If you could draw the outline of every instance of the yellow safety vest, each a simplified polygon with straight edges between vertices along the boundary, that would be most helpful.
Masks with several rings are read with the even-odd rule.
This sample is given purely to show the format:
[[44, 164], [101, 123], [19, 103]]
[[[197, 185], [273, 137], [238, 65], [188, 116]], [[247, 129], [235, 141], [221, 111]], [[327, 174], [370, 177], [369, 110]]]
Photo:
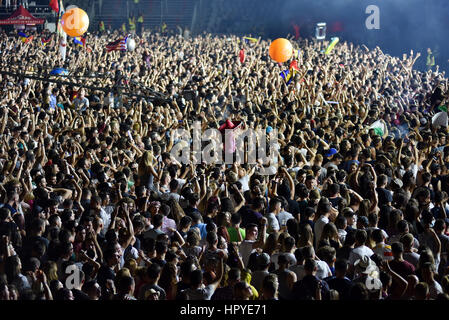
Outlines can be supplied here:
[[164, 23], [163, 22], [162, 28], [162, 32], [164, 32], [167, 27], [168, 26]]
[[99, 26], [100, 30], [101, 31], [105, 31], [105, 26], [103, 21], [100, 21], [100, 28]]
[[433, 54], [428, 54], [427, 59], [426, 65], [429, 66], [434, 66], [435, 64], [435, 56], [434, 58]]
[[137, 4], [139, 3], [139, 0], [134, 0], [134, 3]]
[[129, 22], [130, 30], [135, 30], [136, 28], [135, 24], [134, 19], [129, 18]]
[[144, 21], [144, 20], [143, 16], [139, 16], [138, 21], [139, 23], [143, 23]]
[[124, 22], [122, 25], [122, 29], [125, 33], [126, 31], [126, 25]]

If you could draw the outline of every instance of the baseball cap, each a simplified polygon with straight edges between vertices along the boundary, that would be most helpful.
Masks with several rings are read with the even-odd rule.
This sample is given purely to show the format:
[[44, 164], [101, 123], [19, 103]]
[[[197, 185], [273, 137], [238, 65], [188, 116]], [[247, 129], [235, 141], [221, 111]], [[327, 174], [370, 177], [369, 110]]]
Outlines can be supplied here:
[[368, 227], [369, 226], [369, 222], [367, 217], [365, 216], [358, 216], [358, 217], [357, 221], [365, 227]]
[[402, 188], [403, 184], [403, 182], [398, 178], [397, 178], [392, 181], [392, 182], [400, 188]]
[[334, 148], [330, 148], [325, 155], [326, 157], [330, 157], [337, 153], [337, 150]]
[[260, 266], [266, 266], [270, 264], [270, 256], [266, 253], [261, 253], [257, 258], [257, 264]]

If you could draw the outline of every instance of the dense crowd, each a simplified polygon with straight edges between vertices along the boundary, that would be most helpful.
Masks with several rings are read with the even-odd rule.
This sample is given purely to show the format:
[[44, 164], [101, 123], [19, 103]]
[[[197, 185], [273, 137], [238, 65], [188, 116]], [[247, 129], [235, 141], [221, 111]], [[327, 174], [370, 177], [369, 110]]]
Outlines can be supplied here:
[[[291, 41], [299, 52], [299, 71], [288, 86], [279, 74], [285, 68], [270, 60], [267, 39], [250, 44], [234, 36], [197, 35], [193, 38], [149, 32], [135, 38], [138, 45], [133, 52], [106, 52], [105, 45], [121, 36], [117, 33], [87, 35], [87, 49], [69, 42], [65, 61], [60, 57], [56, 39], [44, 47], [36, 34], [34, 40], [24, 44], [15, 34], [0, 34], [0, 70], [27, 73], [30, 77], [1, 75], [0, 143], [0, 300], [289, 300], [448, 299], [449, 288], [448, 249], [449, 141], [447, 127], [432, 125], [432, 117], [448, 102], [448, 80], [439, 71], [418, 72], [412, 66], [421, 54], [404, 55], [403, 59], [385, 54], [378, 47], [372, 50], [341, 41], [328, 56], [322, 53], [326, 43], [307, 40]], [[170, 132], [178, 128], [190, 129], [194, 121], [201, 121], [203, 130], [222, 127], [226, 120], [243, 123], [246, 128], [278, 129], [278, 169], [270, 175], [262, 175], [262, 164], [237, 161], [232, 164], [183, 163], [170, 152], [178, 144], [186, 142]], [[50, 76], [52, 80], [74, 81], [82, 76], [85, 87], [35, 80], [30, 74], [47, 75], [55, 66], [68, 69], [69, 77]], [[165, 94], [166, 100], [135, 98], [113, 85], [128, 85], [135, 94], [145, 95], [144, 88], [130, 85], [135, 82]], [[378, 131], [371, 125], [380, 119], [385, 129]], [[246, 55], [243, 63], [238, 59], [241, 48]], [[94, 87], [110, 87], [112, 92], [106, 92]]]

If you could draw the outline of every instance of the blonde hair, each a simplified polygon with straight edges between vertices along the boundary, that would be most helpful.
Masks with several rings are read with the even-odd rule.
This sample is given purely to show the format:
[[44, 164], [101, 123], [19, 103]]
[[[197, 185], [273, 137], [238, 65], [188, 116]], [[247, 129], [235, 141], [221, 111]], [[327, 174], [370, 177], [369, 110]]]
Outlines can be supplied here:
[[310, 225], [309, 224], [305, 224], [300, 230], [300, 234], [297, 247], [300, 248], [308, 246], [312, 246], [313, 247], [314, 240], [313, 231]]
[[129, 269], [130, 273], [132, 277], [135, 277], [137, 269], [137, 263], [135, 259], [130, 259], [126, 261], [124, 265], [124, 268]]
[[43, 266], [43, 271], [44, 271], [49, 282], [53, 280], [58, 280], [58, 269], [57, 264], [53, 261], [47, 261]]
[[116, 273], [116, 279], [118, 279], [122, 277], [131, 277], [131, 273], [129, 269], [125, 267], [121, 269]]
[[154, 156], [152, 151], [146, 150], [148, 151], [145, 151], [140, 160], [138, 166], [138, 173], [140, 174], [144, 174], [148, 173], [150, 165], [151, 167], [153, 163]]

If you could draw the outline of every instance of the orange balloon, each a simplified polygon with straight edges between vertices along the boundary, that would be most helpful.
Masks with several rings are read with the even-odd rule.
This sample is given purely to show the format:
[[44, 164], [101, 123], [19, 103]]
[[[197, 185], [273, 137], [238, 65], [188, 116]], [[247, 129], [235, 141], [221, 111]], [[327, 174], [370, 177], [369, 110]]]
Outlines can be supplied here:
[[292, 57], [293, 49], [292, 45], [291, 45], [290, 41], [284, 38], [278, 38], [272, 42], [269, 48], [269, 54], [271, 58], [277, 62], [278, 62], [282, 63], [287, 61]]
[[89, 26], [89, 18], [86, 12], [79, 8], [72, 8], [64, 13], [61, 20], [62, 27], [66, 34], [72, 37], [77, 37], [83, 35], [87, 30]]

